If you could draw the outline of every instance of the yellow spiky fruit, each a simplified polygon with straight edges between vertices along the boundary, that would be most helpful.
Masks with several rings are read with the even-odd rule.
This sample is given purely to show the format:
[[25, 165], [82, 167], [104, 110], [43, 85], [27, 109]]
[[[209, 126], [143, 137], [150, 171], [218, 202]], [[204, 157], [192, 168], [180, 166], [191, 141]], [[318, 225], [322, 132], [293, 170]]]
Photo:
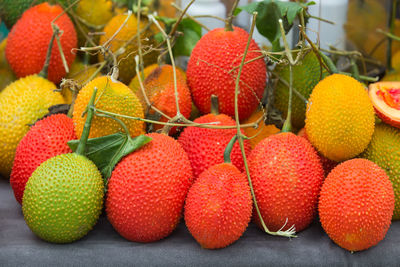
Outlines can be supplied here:
[[[139, 80], [137, 75], [130, 81], [129, 86], [130, 89], [136, 94], [141, 90]], [[157, 68], [158, 66], [158, 64], [152, 64], [143, 69], [143, 75], [142, 82], [143, 84], [145, 80], [149, 75], [149, 74], [153, 72], [153, 70]]]
[[353, 78], [346, 75], [338, 74], [333, 74], [319, 82], [313, 90], [307, 105], [306, 120], [305, 128], [310, 142], [326, 157], [332, 160], [341, 161], [349, 159], [361, 153], [368, 145], [372, 137], [374, 130], [375, 119], [373, 106], [366, 90], [362, 84]]
[[[136, 37], [137, 29], [137, 18], [132, 14], [124, 26], [110, 43], [109, 42], [110, 49], [113, 53], [117, 54], [117, 58], [119, 62], [119, 79], [127, 85], [135, 75], [135, 56], [138, 50]], [[149, 23], [143, 16], [140, 21], [140, 27], [142, 32], [140, 36], [142, 46], [147, 48], [155, 43], [154, 36], [158, 31], [154, 24], [148, 25]], [[100, 43], [101, 45], [108, 41], [121, 26], [125, 22], [127, 15], [123, 14], [120, 14], [113, 17], [104, 28], [104, 34], [100, 38]], [[153, 52], [144, 56], [145, 65], [155, 63], [157, 58], [157, 54]], [[99, 54], [99, 62], [104, 60], [103, 56]]]
[[[124, 84], [118, 81], [114, 81], [108, 76], [103, 76], [94, 79], [81, 89], [75, 102], [73, 117], [76, 134], [78, 138], [81, 136], [86, 119], [86, 114], [83, 118], [82, 115], [86, 108], [93, 93], [95, 86], [98, 90], [95, 102], [96, 108], [118, 114], [142, 118], [144, 117], [142, 105], [134, 93]], [[110, 118], [94, 116], [91, 127], [89, 138], [93, 138], [112, 134], [118, 132], [122, 132], [124, 131], [117, 122]], [[144, 133], [144, 124], [142, 121], [123, 118], [119, 118], [124, 122], [129, 130], [132, 137], [139, 135]]]
[[65, 100], [59, 92], [55, 92], [56, 85], [48, 80], [37, 75], [30, 75], [14, 82], [7, 86], [0, 94], [0, 174], [5, 177], [8, 177], [11, 171], [17, 145], [29, 129], [29, 125], [34, 123], [40, 118], [48, 113], [48, 108], [57, 104], [64, 104]]
[[0, 44], [0, 92], [9, 84], [16, 79], [14, 74], [11, 69], [5, 57], [5, 49], [7, 41], [6, 37]]

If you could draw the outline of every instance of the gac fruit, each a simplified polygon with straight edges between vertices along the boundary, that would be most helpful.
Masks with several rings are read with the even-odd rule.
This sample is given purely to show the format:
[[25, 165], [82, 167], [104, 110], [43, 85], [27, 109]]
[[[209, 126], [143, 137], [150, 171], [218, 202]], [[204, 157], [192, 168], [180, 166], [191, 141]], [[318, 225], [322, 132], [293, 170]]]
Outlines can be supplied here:
[[[238, 71], [249, 36], [245, 30], [237, 27], [233, 27], [233, 31], [227, 31], [223, 28], [218, 28], [208, 32], [199, 40], [193, 50], [189, 60], [186, 73], [189, 87], [191, 91], [194, 102], [203, 115], [211, 112], [210, 99], [211, 95], [218, 96], [220, 104], [220, 112], [230, 116], [235, 116], [234, 100], [235, 90], [235, 82]], [[240, 93], [238, 96], [238, 108], [240, 120], [247, 119], [257, 107], [261, 100], [267, 80], [266, 64], [263, 58], [260, 58], [244, 65], [240, 78]], [[245, 62], [249, 61], [261, 56], [260, 49], [253, 39], [249, 47]]]
[[[277, 231], [286, 224], [282, 230], [286, 230], [294, 224], [296, 231], [301, 231], [307, 227], [313, 220], [317, 210], [317, 205], [318, 197], [324, 176], [323, 169], [318, 156], [315, 150], [307, 140], [291, 133], [281, 133], [269, 137], [260, 142], [253, 150], [250, 155], [248, 162], [256, 199], [263, 219], [269, 230], [273, 231]], [[261, 227], [258, 216], [254, 216], [256, 223]]]
[[190, 189], [186, 200], [184, 217], [186, 225], [192, 235], [203, 248], [212, 249], [216, 249], [225, 247], [231, 244], [240, 238], [246, 229], [251, 218], [252, 210], [252, 198], [246, 175], [239, 171], [235, 166], [230, 163], [223, 163], [212, 166], [200, 175]]
[[39, 121], [31, 128], [18, 144], [10, 178], [10, 184], [14, 192], [14, 196], [19, 203], [22, 204], [22, 198], [26, 183], [36, 168], [43, 162], [50, 158], [60, 154], [73, 153], [67, 144], [67, 142], [77, 138], [75, 134], [74, 127], [72, 119], [63, 114], [55, 114]]
[[384, 170], [374, 163], [365, 159], [352, 159], [341, 164], [334, 168], [325, 180], [320, 193], [319, 206], [319, 216], [323, 228], [328, 235], [336, 244], [345, 249], [351, 251], [358, 251], [367, 249], [379, 243], [385, 236], [390, 226], [395, 202], [392, 185]]
[[376, 114], [386, 123], [398, 128], [400, 128], [400, 82], [377, 82], [369, 85], [369, 96], [373, 104]]
[[138, 242], [153, 242], [166, 237], [175, 229], [181, 217], [185, 199], [192, 182], [192, 172], [189, 160], [185, 152], [177, 141], [166, 135], [153, 133], [148, 135], [152, 141], [122, 159], [114, 169], [108, 184], [108, 190], [106, 202], [106, 209], [107, 217], [116, 231], [127, 240]]
[[[36, 74], [40, 72], [44, 64], [46, 58], [47, 50], [42, 48], [47, 48], [52, 37], [53, 33], [51, 22], [64, 11], [59, 5], [51, 5], [46, 2], [35, 6], [25, 11], [22, 16], [13, 27], [9, 34], [6, 49], [6, 57], [12, 69], [17, 77], [24, 77], [32, 74]], [[77, 35], [73, 24], [67, 14], [63, 14], [54, 22], [59, 28], [62, 33], [60, 36], [60, 42], [67, 63], [69, 67], [75, 59], [75, 54], [70, 51], [77, 46]], [[59, 83], [66, 73], [61, 57], [58, 46], [53, 44], [48, 71], [48, 79], [55, 83]]]
[[[178, 139], [183, 148], [187, 153], [193, 169], [194, 177], [196, 178], [205, 170], [214, 165], [224, 162], [223, 155], [226, 147], [233, 136], [237, 134], [237, 129], [209, 129], [189, 126], [184, 129]], [[213, 114], [208, 114], [194, 120], [195, 123], [212, 123], [212, 125], [225, 126], [231, 126], [235, 125], [235, 121], [230, 117], [224, 114], [215, 115]], [[244, 163], [239, 144], [236, 142], [233, 147], [231, 155], [232, 164], [236, 166], [240, 171], [244, 171]], [[248, 140], [244, 140], [245, 151], [248, 156], [251, 150], [251, 146]]]

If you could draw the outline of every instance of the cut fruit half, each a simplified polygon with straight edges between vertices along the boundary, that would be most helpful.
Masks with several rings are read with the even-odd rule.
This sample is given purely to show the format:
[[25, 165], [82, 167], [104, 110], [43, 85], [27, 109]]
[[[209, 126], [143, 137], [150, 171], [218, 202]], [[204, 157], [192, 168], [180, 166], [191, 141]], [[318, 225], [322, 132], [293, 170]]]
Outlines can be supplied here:
[[369, 85], [369, 95], [372, 102], [375, 110], [378, 116], [386, 123], [398, 128], [400, 128], [400, 82], [378, 82]]

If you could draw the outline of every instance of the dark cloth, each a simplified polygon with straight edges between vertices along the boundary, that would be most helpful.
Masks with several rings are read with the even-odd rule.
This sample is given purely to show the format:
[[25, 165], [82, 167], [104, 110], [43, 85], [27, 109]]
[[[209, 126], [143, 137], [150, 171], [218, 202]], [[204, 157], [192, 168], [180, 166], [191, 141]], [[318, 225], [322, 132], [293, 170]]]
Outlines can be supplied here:
[[25, 224], [20, 206], [15, 200], [9, 182], [0, 178], [0, 266], [107, 266], [245, 266], [343, 266], [347, 265], [372, 266], [400, 266], [400, 222], [393, 223], [384, 240], [369, 250], [352, 254], [334, 244], [324, 232], [319, 223], [315, 222], [307, 229], [299, 233], [297, 238], [291, 239], [267, 235], [257, 228], [254, 224], [250, 224], [247, 230], [239, 240], [229, 247], [218, 250], [210, 250], [202, 249], [189, 233], [182, 221], [178, 227], [171, 235], [163, 240], [152, 243], [140, 243], [130, 242], [121, 237], [112, 227], [103, 214], [94, 229], [85, 238], [70, 244], [53, 244], [43, 241], [34, 235]]

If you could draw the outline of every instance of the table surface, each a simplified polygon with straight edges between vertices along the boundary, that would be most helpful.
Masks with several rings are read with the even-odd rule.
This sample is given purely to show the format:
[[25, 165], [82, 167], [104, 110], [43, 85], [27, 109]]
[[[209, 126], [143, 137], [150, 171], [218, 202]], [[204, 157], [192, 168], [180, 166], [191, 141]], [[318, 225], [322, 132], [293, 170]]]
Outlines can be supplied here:
[[315, 222], [307, 229], [299, 233], [297, 238], [290, 239], [281, 237], [276, 237], [265, 234], [254, 225], [250, 224], [247, 230], [239, 240], [227, 248], [216, 250], [210, 250], [202, 249], [192, 237], [182, 222], [170, 236], [160, 241], [151, 243], [140, 243], [130, 242], [121, 237], [112, 227], [103, 214], [94, 229], [85, 238], [70, 244], [53, 244], [43, 241], [34, 235], [25, 224], [20, 206], [15, 200], [8, 181], [0, 178], [0, 266], [19, 266], [23, 265], [36, 266], [92, 266], [128, 265], [151, 266], [245, 266], [288, 265], [305, 266], [322, 265], [335, 266], [351, 265], [374, 266], [400, 265], [400, 222], [393, 223], [384, 240], [376, 246], [365, 251], [352, 254], [334, 244], [324, 232], [319, 223]]

